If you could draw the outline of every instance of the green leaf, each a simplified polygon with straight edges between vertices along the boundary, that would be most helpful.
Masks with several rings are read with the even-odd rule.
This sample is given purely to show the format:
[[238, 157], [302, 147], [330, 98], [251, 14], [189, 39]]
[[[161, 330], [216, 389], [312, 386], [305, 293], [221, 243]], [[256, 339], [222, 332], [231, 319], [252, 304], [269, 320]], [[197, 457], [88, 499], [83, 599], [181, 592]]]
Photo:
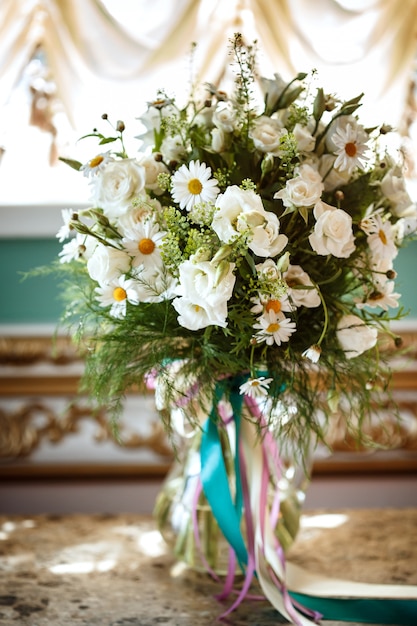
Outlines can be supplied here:
[[76, 160], [64, 158], [65, 157], [59, 157], [59, 160], [68, 165], [77, 171], [79, 171], [82, 166], [82, 163]]
[[109, 137], [105, 138], [102, 138], [99, 143], [99, 145], [101, 145], [114, 142], [115, 140], [116, 142], [118, 138], [114, 137]]

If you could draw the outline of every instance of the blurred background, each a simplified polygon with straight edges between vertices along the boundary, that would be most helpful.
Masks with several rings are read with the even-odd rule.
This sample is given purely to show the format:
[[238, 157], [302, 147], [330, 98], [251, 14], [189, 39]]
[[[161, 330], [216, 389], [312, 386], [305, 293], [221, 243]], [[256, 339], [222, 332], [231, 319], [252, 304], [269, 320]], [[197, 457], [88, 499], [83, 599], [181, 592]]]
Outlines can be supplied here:
[[[96, 147], [96, 139], [77, 141], [96, 127], [103, 128], [103, 112], [114, 122], [124, 120], [130, 155], [138, 150], [139, 116], [161, 88], [180, 102], [188, 98], [192, 83], [210, 82], [225, 89], [230, 83], [228, 45], [235, 32], [240, 32], [247, 43], [257, 41], [259, 74], [271, 78], [276, 71], [289, 81], [299, 72], [318, 71], [318, 85], [347, 99], [365, 93], [359, 116], [368, 127], [384, 123], [395, 128], [392, 147], [403, 154], [410, 196], [417, 201], [417, 0], [187, 0], [0, 0], [0, 513], [127, 512], [150, 512], [158, 489], [172, 461], [172, 451], [161, 428], [152, 395], [133, 394], [127, 398], [121, 424], [121, 442], [115, 442], [107, 422], [105, 409], [94, 415], [77, 387], [83, 364], [58, 324], [61, 309], [58, 283], [52, 278], [33, 278], [22, 282], [22, 273], [55, 260], [61, 246], [55, 235], [62, 223], [61, 209], [86, 207], [88, 200], [87, 180], [60, 162], [58, 156], [84, 161]], [[307, 497], [306, 507], [417, 506], [417, 242], [400, 251], [395, 263], [402, 304], [410, 313], [396, 328], [411, 351], [395, 365], [393, 388], [404, 418], [399, 430], [387, 410], [384, 431], [375, 428], [374, 440], [389, 439], [391, 449], [372, 453], [348, 448], [342, 431], [333, 435], [334, 454], [318, 449], [314, 460], [313, 479]]]

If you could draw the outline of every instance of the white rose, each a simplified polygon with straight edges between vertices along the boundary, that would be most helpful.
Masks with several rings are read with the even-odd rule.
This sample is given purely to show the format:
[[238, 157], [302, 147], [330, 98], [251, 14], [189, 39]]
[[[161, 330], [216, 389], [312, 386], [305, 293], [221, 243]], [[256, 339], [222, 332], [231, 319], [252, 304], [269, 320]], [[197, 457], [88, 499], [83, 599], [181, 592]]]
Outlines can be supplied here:
[[415, 207], [407, 191], [404, 178], [399, 168], [396, 168], [388, 172], [381, 181], [381, 189], [386, 198], [393, 204], [392, 211], [397, 217], [407, 217], [415, 213]]
[[347, 170], [340, 171], [334, 168], [335, 156], [330, 154], [325, 154], [320, 158], [319, 167], [319, 171], [324, 180], [324, 191], [332, 191], [345, 185], [350, 181], [350, 175]]
[[212, 141], [211, 146], [214, 151], [215, 152], [219, 153], [223, 151], [224, 151], [226, 144], [225, 139], [225, 135], [223, 130], [218, 128], [214, 128], [211, 132]]
[[296, 176], [288, 181], [285, 188], [281, 190], [274, 195], [275, 199], [279, 198], [282, 199], [284, 206], [291, 207], [291, 206], [302, 207], [312, 207], [320, 198], [324, 188], [323, 180], [319, 172], [309, 164], [304, 164], [295, 169]]
[[254, 121], [249, 130], [249, 135], [253, 142], [256, 148], [262, 152], [269, 153], [275, 156], [280, 155], [281, 145], [280, 140], [282, 136], [287, 134], [287, 131], [277, 119], [266, 116], [261, 116]]
[[236, 113], [234, 108], [231, 103], [225, 102], [221, 102], [217, 104], [217, 105], [213, 114], [212, 121], [215, 126], [219, 129], [227, 133], [233, 132], [236, 126]]
[[165, 138], [162, 142], [160, 150], [163, 156], [165, 161], [175, 161], [180, 160], [183, 155], [184, 157], [185, 151], [183, 141], [180, 135], [177, 135], [173, 137], [170, 136]]
[[163, 194], [163, 192], [158, 185], [157, 178], [160, 173], [167, 173], [170, 171], [168, 169], [162, 161], [157, 161], [153, 155], [147, 155], [140, 160], [140, 165], [144, 168], [145, 172], [145, 185], [146, 189], [153, 191], [157, 195]]
[[126, 252], [99, 243], [92, 254], [87, 263], [87, 267], [90, 277], [101, 285], [107, 284], [119, 278], [121, 274], [125, 274], [130, 269], [130, 258]]
[[345, 352], [347, 358], [353, 358], [372, 348], [377, 343], [377, 329], [366, 325], [362, 319], [354, 315], [345, 315], [340, 320], [337, 326], [337, 338], [342, 348]]
[[118, 229], [122, 236], [134, 238], [137, 232], [137, 225], [144, 222], [148, 219], [150, 219], [154, 212], [160, 212], [162, 209], [161, 205], [158, 200], [146, 197], [146, 203], [129, 207], [125, 213], [118, 218], [117, 223]]
[[279, 234], [279, 220], [274, 213], [265, 211], [260, 197], [252, 190], [243, 190], [236, 186], [231, 186], [226, 189], [225, 193], [220, 195], [216, 202], [217, 211], [213, 217], [212, 227], [222, 242], [230, 243], [240, 235], [244, 233], [249, 233], [248, 246], [257, 256], [275, 256], [280, 253], [289, 240], [285, 235]]
[[[295, 265], [289, 265], [288, 270], [284, 272], [283, 276], [289, 288], [290, 299], [296, 307], [304, 306], [309, 308], [313, 308], [319, 306], [321, 302], [320, 297], [309, 276], [302, 268], [301, 266]], [[311, 288], [308, 289], [302, 289], [303, 285]]]
[[176, 292], [180, 297], [173, 300], [173, 306], [180, 314], [178, 320], [181, 325], [191, 330], [196, 330], [210, 325], [227, 326], [227, 301], [231, 298], [236, 278], [233, 273], [235, 263], [229, 263], [227, 270], [219, 278], [217, 268], [208, 261], [195, 262], [188, 260], [179, 265], [179, 285]]
[[341, 258], [348, 258], [355, 249], [354, 236], [352, 230], [352, 219], [350, 215], [344, 211], [331, 206], [319, 201], [315, 206], [314, 211], [314, 215], [317, 221], [314, 228], [314, 232], [309, 236], [309, 241], [312, 248], [318, 255], [326, 255], [331, 254], [336, 257]]
[[123, 160], [109, 162], [93, 179], [94, 191], [94, 199], [97, 205], [102, 208], [105, 214], [109, 217], [116, 217], [122, 214], [132, 202], [134, 198], [138, 197], [144, 188], [145, 180], [145, 170], [136, 159], [121, 159]]
[[297, 143], [298, 150], [305, 152], [310, 152], [314, 150], [316, 140], [314, 136], [310, 132], [307, 126], [304, 126], [298, 123], [297, 123], [293, 129], [293, 133]]

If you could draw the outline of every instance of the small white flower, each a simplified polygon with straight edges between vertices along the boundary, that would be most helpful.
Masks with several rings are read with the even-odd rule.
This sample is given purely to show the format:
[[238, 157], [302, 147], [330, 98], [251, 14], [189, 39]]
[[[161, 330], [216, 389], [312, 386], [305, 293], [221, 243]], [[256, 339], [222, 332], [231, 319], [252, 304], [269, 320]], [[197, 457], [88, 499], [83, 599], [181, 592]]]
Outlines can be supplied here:
[[345, 128], [339, 127], [332, 136], [332, 140], [336, 147], [335, 152], [337, 156], [334, 166], [338, 170], [347, 172], [350, 174], [357, 168], [362, 168], [367, 159], [366, 154], [368, 150], [367, 142], [368, 136], [361, 126], [348, 123]]
[[314, 344], [304, 351], [302, 354], [303, 357], [308, 359], [312, 362], [316, 364], [319, 360], [322, 352], [320, 346], [316, 344]]
[[86, 177], [90, 177], [95, 175], [105, 167], [109, 162], [114, 160], [111, 156], [109, 151], [107, 152], [98, 154], [83, 165], [82, 165], [80, 169]]
[[248, 381], [242, 384], [239, 389], [241, 395], [245, 394], [246, 395], [252, 398], [259, 398], [266, 397], [268, 394], [269, 385], [273, 379], [271, 378], [266, 378], [263, 376], [256, 378], [249, 378]]
[[259, 329], [255, 336], [256, 339], [259, 343], [265, 341], [267, 345], [272, 345], [275, 343], [279, 346], [281, 343], [289, 341], [290, 336], [296, 331], [296, 324], [281, 313], [277, 313], [271, 309], [257, 320], [253, 327], [255, 329]]
[[[317, 290], [314, 286], [308, 274], [299, 265], [289, 265], [288, 270], [284, 272], [283, 276], [289, 288], [289, 297], [292, 303], [297, 307], [304, 306], [308, 308], [314, 308], [320, 305], [321, 302], [319, 294]], [[303, 286], [308, 287], [303, 290]]]
[[365, 307], [375, 308], [379, 307], [386, 311], [390, 308], [397, 308], [399, 305], [398, 300], [402, 295], [398, 293], [393, 293], [395, 284], [391, 281], [387, 281], [384, 283], [380, 283], [377, 288], [370, 293], [369, 294], [364, 302], [357, 302], [356, 305], [359, 310]]
[[211, 177], [211, 168], [204, 163], [200, 163], [199, 160], [191, 161], [188, 165], [182, 165], [172, 177], [172, 197], [175, 202], [179, 203], [181, 209], [191, 210], [195, 204], [214, 202], [219, 192], [217, 185], [217, 181]]
[[96, 288], [97, 298], [103, 307], [111, 306], [110, 311], [110, 315], [119, 319], [126, 316], [127, 302], [136, 306], [139, 302], [139, 298], [135, 286], [135, 281], [132, 279], [128, 279], [124, 276], [120, 276], [117, 280], [107, 285]]
[[316, 141], [315, 137], [311, 133], [309, 127], [297, 123], [294, 128], [293, 133], [297, 143], [298, 150], [302, 152], [310, 152], [314, 150], [315, 145]]
[[56, 235], [56, 236], [61, 243], [66, 239], [70, 237], [72, 229], [71, 223], [73, 219], [74, 215], [74, 211], [71, 209], [63, 209], [61, 212], [64, 224], [60, 228]]
[[78, 233], [64, 245], [61, 251], [58, 255], [61, 263], [70, 262], [74, 260], [82, 260], [87, 261], [92, 255], [97, 245], [97, 241], [94, 237]]
[[361, 222], [361, 228], [367, 235], [367, 242], [372, 253], [376, 260], [392, 260], [397, 256], [398, 252], [395, 242], [392, 225], [389, 220], [382, 221], [381, 215], [376, 213]]
[[336, 332], [338, 340], [348, 359], [356, 357], [375, 346], [378, 334], [377, 329], [373, 327], [367, 326], [363, 320], [357, 316], [350, 314], [342, 317], [338, 323]]

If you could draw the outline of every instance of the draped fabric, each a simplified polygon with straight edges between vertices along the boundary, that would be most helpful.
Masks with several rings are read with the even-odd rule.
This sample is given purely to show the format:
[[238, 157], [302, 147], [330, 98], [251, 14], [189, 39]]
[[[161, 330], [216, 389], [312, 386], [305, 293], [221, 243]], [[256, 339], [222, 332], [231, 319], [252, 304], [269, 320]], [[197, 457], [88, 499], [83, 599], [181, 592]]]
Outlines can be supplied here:
[[366, 107], [376, 114], [385, 116], [388, 122], [399, 124], [416, 53], [417, 31], [417, 0], [237, 0], [170, 0], [136, 1], [137, 18], [125, 28], [108, 12], [99, 0], [3, 0], [0, 4], [0, 104], [6, 100], [37, 45], [44, 49], [67, 114], [78, 125], [94, 100], [114, 101], [115, 97], [137, 107], [146, 89], [147, 96], [161, 86], [173, 92], [185, 89], [190, 71], [188, 57], [192, 42], [197, 42], [194, 72], [198, 79], [219, 82], [228, 61], [227, 42], [234, 32], [240, 31], [248, 43], [258, 39], [260, 70], [265, 76], [277, 71], [290, 79], [299, 71], [319, 70], [320, 84], [344, 96], [367, 91]]

